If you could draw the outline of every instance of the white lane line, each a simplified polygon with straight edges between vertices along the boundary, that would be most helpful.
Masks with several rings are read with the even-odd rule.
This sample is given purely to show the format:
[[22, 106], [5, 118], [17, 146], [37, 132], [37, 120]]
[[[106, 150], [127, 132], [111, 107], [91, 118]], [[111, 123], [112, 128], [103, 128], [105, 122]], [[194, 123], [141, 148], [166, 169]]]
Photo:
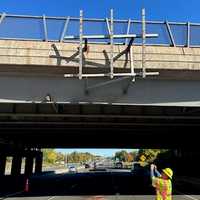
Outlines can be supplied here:
[[177, 191], [176, 192], [190, 199], [195, 200], [200, 200], [196, 198], [195, 198], [190, 195], [187, 195], [181, 192]]
[[195, 200], [200, 200], [189, 195], [184, 194], [184, 196], [185, 196], [190, 199]]
[[46, 200], [50, 200], [56, 198], [56, 196], [53, 196], [49, 198]]
[[10, 197], [14, 196], [18, 194], [21, 194], [25, 191], [21, 191], [17, 192], [5, 195], [5, 196], [0, 198], [0, 200], [3, 200]]

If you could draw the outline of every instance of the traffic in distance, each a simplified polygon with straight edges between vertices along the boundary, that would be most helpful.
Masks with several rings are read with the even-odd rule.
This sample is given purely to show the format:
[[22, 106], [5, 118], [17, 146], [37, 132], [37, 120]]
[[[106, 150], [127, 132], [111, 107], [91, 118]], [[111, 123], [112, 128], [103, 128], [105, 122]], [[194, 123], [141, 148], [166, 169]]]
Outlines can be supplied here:
[[[112, 156], [98, 156], [87, 153], [82, 153], [74, 152], [62, 155], [61, 153], [57, 153], [51, 149], [49, 150], [43, 149], [43, 168], [41, 173], [34, 173], [29, 176], [25, 176], [23, 173], [19, 176], [14, 177], [7, 172], [7, 175], [1, 179], [3, 184], [1, 184], [0, 195], [3, 199], [34, 199], [40, 197], [41, 200], [54, 198], [57, 199], [70, 199], [71, 196], [75, 197], [80, 196], [84, 198], [87, 196], [94, 196], [103, 195], [105, 199], [113, 198], [126, 199], [128, 197], [137, 199], [137, 196], [148, 195], [145, 199], [153, 200], [156, 194], [164, 194], [162, 193], [155, 193], [155, 189], [158, 191], [162, 190], [163, 183], [166, 184], [166, 189], [171, 196], [178, 200], [183, 199], [190, 199], [192, 198], [196, 200], [194, 194], [198, 195], [200, 192], [199, 178], [189, 175], [182, 174], [176, 169], [179, 163], [178, 159], [173, 158], [174, 154], [173, 150], [146, 149], [134, 150], [130, 152], [126, 152], [125, 150], [119, 150]], [[175, 163], [176, 167], [171, 167], [174, 159]], [[166, 162], [162, 159], [165, 158]]]

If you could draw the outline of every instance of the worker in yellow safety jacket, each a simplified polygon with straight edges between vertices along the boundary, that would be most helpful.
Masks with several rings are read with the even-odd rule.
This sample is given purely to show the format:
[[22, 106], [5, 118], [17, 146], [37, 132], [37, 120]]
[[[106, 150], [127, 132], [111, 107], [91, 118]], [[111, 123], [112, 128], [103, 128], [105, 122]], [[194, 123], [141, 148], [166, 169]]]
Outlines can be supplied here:
[[156, 165], [152, 164], [151, 166], [151, 170], [152, 186], [155, 187], [156, 191], [156, 200], [172, 200], [172, 186], [171, 179], [172, 181], [173, 171], [169, 168], [167, 168], [163, 169], [161, 175], [157, 170], [157, 169]]

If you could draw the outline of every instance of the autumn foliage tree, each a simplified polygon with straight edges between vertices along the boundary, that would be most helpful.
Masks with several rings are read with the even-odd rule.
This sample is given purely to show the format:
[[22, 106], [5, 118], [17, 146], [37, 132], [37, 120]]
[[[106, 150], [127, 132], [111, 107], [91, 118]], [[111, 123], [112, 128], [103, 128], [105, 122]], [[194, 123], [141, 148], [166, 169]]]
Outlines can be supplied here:
[[120, 151], [119, 151], [115, 153], [115, 160], [117, 160], [125, 162], [133, 162], [136, 155], [136, 152], [128, 152], [124, 150]]

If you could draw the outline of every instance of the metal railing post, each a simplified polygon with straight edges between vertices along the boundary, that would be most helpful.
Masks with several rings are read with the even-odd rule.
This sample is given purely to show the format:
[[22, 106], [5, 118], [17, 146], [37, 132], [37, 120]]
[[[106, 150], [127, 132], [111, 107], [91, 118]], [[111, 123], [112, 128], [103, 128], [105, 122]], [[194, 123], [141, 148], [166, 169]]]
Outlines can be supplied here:
[[48, 34], [46, 21], [46, 17], [47, 16], [43, 15], [43, 20], [44, 32], [44, 36], [45, 36], [44, 40], [47, 41], [48, 41]]
[[187, 25], [187, 47], [190, 47], [190, 22], [188, 22]]

